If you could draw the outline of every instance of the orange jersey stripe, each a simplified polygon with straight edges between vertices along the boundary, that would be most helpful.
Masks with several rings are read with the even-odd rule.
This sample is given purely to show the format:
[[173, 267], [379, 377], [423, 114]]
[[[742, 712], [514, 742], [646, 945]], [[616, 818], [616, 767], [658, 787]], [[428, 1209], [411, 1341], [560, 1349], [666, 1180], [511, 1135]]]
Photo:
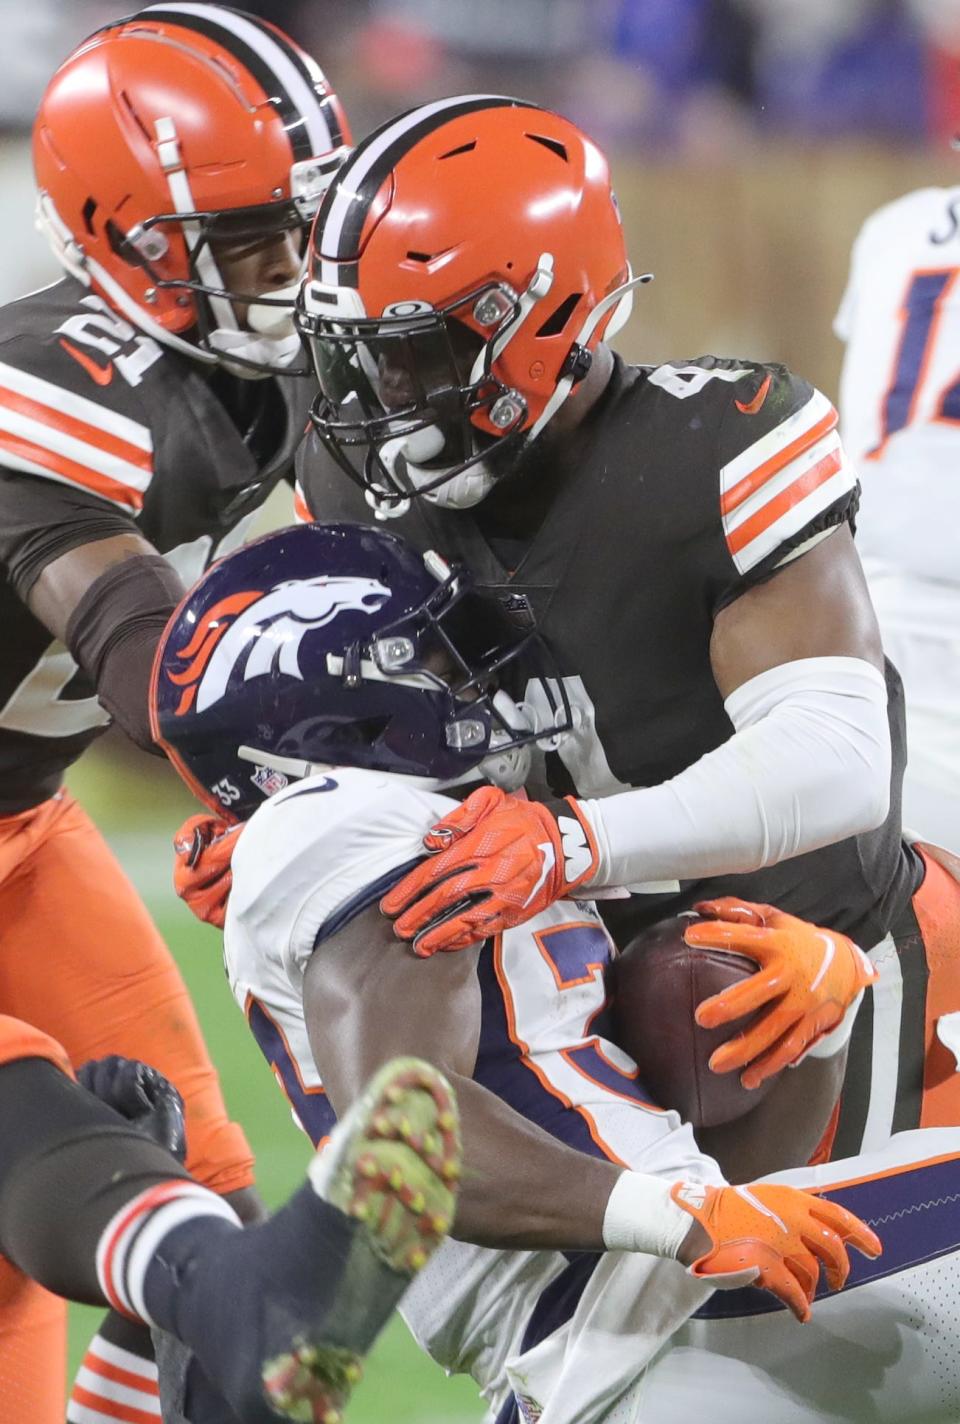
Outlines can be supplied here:
[[157, 1381], [147, 1376], [140, 1375], [108, 1362], [89, 1350], [83, 1361], [84, 1367], [89, 1371], [115, 1383], [139, 1390], [143, 1393], [159, 1396], [159, 1387]]
[[21, 437], [0, 430], [0, 450], [6, 449], [12, 454], [40, 465], [66, 480], [124, 505], [136, 513], [143, 507], [143, 496], [140, 491], [60, 455]]
[[313, 522], [313, 518], [306, 501], [299, 486], [295, 486], [294, 511], [296, 517], [304, 522]]
[[809, 470], [795, 480], [775, 498], [771, 500], [753, 516], [728, 535], [728, 544], [731, 554], [736, 554], [773, 524], [788, 510], [819, 486], [823, 484], [843, 467], [843, 454], [838, 450], [826, 456]]
[[157, 1424], [160, 1419], [159, 1412], [141, 1410], [91, 1393], [79, 1385], [74, 1385], [72, 1398], [78, 1404], [83, 1405], [123, 1424]]
[[531, 1055], [529, 1046], [517, 1033], [513, 995], [503, 965], [502, 933], [494, 938], [493, 966], [504, 1004], [509, 1038], [521, 1051], [523, 1064], [532, 1072], [546, 1092], [558, 1100], [566, 1109], [576, 1111], [585, 1123], [590, 1136], [605, 1157], [623, 1167], [628, 1166], [602, 1138], [590, 1113], [583, 1105], [575, 1105], [563, 1090], [549, 1080]]
[[741, 505], [751, 494], [803, 452], [836, 427], [839, 415], [832, 406], [830, 412], [817, 423], [776, 454], [741, 479], [721, 496], [721, 513], [726, 516]]
[[11, 390], [0, 387], [0, 404], [29, 418], [37, 421], [119, 458], [149, 474], [153, 472], [153, 461], [151, 453], [102, 429]]

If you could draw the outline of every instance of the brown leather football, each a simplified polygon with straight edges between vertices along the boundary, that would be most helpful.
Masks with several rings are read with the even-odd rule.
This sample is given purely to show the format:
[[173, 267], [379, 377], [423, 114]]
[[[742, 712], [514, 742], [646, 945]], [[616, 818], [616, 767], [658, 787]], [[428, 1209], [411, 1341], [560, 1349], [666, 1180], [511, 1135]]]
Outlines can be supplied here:
[[758, 966], [746, 957], [717, 950], [687, 946], [682, 931], [698, 916], [682, 915], [660, 922], [637, 936], [611, 966], [607, 978], [611, 993], [615, 1041], [637, 1062], [642, 1083], [659, 1105], [674, 1108], [695, 1127], [713, 1127], [738, 1119], [758, 1104], [777, 1080], [771, 1079], [754, 1091], [742, 1088], [738, 1072], [713, 1074], [707, 1063], [714, 1050], [752, 1022], [753, 1015], [713, 1030], [699, 1028], [693, 1012], [700, 1002], [751, 975]]

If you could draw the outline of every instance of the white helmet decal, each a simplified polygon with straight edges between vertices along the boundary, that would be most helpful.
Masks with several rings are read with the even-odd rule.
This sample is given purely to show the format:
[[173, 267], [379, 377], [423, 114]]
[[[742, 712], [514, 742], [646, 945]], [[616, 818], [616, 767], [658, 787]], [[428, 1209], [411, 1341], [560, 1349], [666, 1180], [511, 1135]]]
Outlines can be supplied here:
[[390, 591], [374, 578], [320, 576], [313, 579], [282, 582], [247, 607], [218, 642], [200, 678], [194, 708], [201, 713], [224, 696], [233, 670], [245, 656], [244, 681], [267, 674], [276, 668], [290, 676], [303, 680], [299, 664], [300, 644], [308, 631], [328, 625], [341, 612], [349, 610], [372, 614], [390, 598]]

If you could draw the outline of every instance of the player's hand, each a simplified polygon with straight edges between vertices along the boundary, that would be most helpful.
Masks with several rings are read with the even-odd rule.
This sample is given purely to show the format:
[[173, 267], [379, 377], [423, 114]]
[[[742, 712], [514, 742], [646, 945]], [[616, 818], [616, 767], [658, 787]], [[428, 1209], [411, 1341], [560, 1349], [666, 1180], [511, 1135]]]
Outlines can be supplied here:
[[819, 1196], [787, 1186], [763, 1183], [720, 1187], [680, 1182], [671, 1187], [671, 1197], [705, 1229], [712, 1247], [689, 1266], [690, 1273], [723, 1290], [753, 1284], [770, 1291], [803, 1323], [809, 1318], [821, 1266], [832, 1291], [842, 1289], [851, 1268], [846, 1247], [852, 1246], [871, 1259], [882, 1254], [881, 1241], [865, 1223], [841, 1206]]
[[755, 1088], [785, 1067], [797, 1064], [811, 1049], [840, 1026], [848, 1014], [847, 1037], [863, 990], [879, 977], [870, 960], [849, 938], [835, 931], [827, 931], [767, 905], [747, 903], [728, 897], [698, 904], [695, 909], [711, 919], [691, 923], [683, 935], [689, 945], [713, 948], [751, 957], [760, 967], [758, 972], [699, 1004], [695, 1012], [696, 1023], [709, 1030], [764, 1009], [750, 1026], [713, 1051], [709, 1067], [718, 1074], [742, 1068], [741, 1081], [745, 1088]]
[[177, 1089], [158, 1071], [140, 1061], [114, 1055], [84, 1063], [76, 1075], [80, 1084], [182, 1162], [186, 1155], [186, 1135], [183, 1102]]
[[568, 895], [597, 871], [597, 853], [592, 834], [572, 799], [549, 806], [482, 786], [432, 828], [422, 842], [432, 856], [406, 875], [381, 901], [382, 912], [395, 919], [394, 929], [399, 938], [412, 941], [416, 953], [425, 958], [440, 950], [459, 950], [529, 920], [555, 901]]
[[227, 903], [232, 883], [231, 857], [243, 824], [231, 825], [214, 815], [198, 814], [185, 821], [174, 837], [175, 862], [174, 871], [174, 886], [176, 893], [188, 906], [198, 919], [222, 929], [224, 925]]

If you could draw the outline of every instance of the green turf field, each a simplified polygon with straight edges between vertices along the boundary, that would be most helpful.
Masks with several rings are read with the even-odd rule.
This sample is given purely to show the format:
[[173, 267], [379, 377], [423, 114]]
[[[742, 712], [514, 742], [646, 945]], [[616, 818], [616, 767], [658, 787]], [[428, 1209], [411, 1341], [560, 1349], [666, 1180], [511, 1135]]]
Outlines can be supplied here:
[[[180, 799], [167, 777], [156, 780], [151, 766], [140, 779], [138, 763], [127, 768], [127, 774], [114, 779], [94, 751], [71, 779], [71, 786], [109, 836], [111, 843], [146, 899], [180, 965], [196, 1003], [214, 1061], [219, 1066], [230, 1113], [244, 1126], [256, 1154], [259, 1185], [268, 1204], [277, 1205], [299, 1183], [310, 1145], [293, 1124], [290, 1113], [235, 1004], [222, 971], [219, 933], [197, 923], [169, 891], [168, 836], [183, 817], [196, 809], [185, 795]], [[350, 1424], [468, 1424], [483, 1417], [473, 1382], [462, 1378], [450, 1380], [415, 1347], [399, 1319], [388, 1329], [371, 1358], [349, 1414]], [[73, 1306], [71, 1322], [71, 1375], [96, 1324], [98, 1312]], [[149, 823], [142, 818], [145, 801], [152, 808]]]

